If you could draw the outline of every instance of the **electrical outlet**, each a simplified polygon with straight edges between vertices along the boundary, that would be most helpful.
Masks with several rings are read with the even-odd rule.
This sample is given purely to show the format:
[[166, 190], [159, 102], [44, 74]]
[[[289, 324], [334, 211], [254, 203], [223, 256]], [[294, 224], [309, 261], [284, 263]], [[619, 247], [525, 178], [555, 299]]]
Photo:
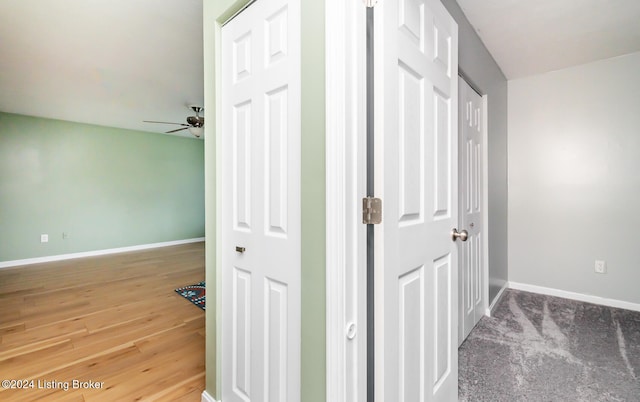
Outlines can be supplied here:
[[41, 243], [47, 243], [49, 241], [48, 234], [41, 234], [41, 235], [40, 239]]
[[605, 261], [597, 260], [595, 262], [595, 272], [598, 273], [602, 274], [606, 274], [607, 272], [606, 262]]

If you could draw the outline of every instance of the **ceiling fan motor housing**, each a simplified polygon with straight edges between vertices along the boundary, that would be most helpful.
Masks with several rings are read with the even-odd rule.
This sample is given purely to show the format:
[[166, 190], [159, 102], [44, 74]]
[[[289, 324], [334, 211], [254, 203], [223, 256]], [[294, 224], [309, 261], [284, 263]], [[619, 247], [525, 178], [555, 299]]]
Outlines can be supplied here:
[[204, 123], [204, 118], [199, 116], [191, 116], [187, 117], [187, 123], [193, 127], [202, 127]]
[[204, 117], [200, 117], [199, 114], [204, 108], [200, 106], [192, 105], [191, 104], [191, 109], [195, 112], [196, 116], [191, 116], [187, 117], [187, 123], [193, 127], [202, 127], [204, 124]]

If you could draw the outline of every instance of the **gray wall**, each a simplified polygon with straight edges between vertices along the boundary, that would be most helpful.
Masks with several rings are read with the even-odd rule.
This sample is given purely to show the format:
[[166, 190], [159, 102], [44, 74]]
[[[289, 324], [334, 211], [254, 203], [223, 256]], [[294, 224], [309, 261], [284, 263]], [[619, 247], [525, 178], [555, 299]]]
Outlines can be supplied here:
[[458, 24], [459, 32], [459, 68], [471, 84], [483, 94], [488, 96], [488, 174], [489, 178], [488, 182], [489, 278], [489, 302], [492, 302], [501, 288], [508, 281], [507, 256], [507, 98], [507, 80], [497, 64], [487, 50], [459, 7], [455, 0], [441, 0]]
[[[637, 167], [640, 154], [640, 78], [640, 52], [535, 76], [509, 81], [509, 277], [511, 281], [640, 304], [640, 269], [640, 250], [633, 244], [640, 219], [635, 211], [640, 204], [640, 175]], [[605, 275], [594, 273], [594, 260], [606, 260], [609, 272]]]

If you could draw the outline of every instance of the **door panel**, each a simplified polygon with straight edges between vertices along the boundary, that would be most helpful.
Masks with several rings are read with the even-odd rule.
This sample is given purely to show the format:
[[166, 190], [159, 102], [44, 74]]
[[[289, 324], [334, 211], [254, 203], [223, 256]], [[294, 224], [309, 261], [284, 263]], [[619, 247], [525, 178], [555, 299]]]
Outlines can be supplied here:
[[405, 65], [399, 63], [399, 104], [398, 111], [400, 116], [399, 139], [398, 145], [400, 152], [399, 158], [400, 164], [399, 180], [400, 186], [399, 198], [400, 214], [400, 221], [403, 226], [424, 222], [424, 180], [423, 163], [424, 157], [422, 144], [424, 144], [424, 128], [423, 114], [424, 102], [422, 97], [424, 84], [423, 79], [419, 74], [411, 70]]
[[375, 192], [383, 201], [383, 223], [375, 226], [375, 395], [377, 401], [457, 401], [457, 303], [458, 245], [451, 240], [451, 229], [458, 225], [457, 136], [457, 80], [451, 77], [457, 70], [457, 26], [438, 0], [381, 0], [374, 9], [375, 62], [374, 66], [375, 84]]
[[424, 386], [415, 387], [425, 375], [424, 346], [424, 305], [424, 280], [425, 270], [422, 266], [401, 276], [398, 281], [399, 285], [399, 312], [400, 324], [399, 328], [400, 334], [400, 364], [399, 380], [400, 386], [400, 400], [424, 400]]
[[234, 266], [233, 275], [233, 310], [232, 345], [231, 349], [232, 355], [232, 385], [234, 392], [242, 397], [246, 400], [251, 393], [251, 369], [252, 365], [251, 358], [251, 337], [252, 331], [251, 326], [252, 322], [251, 317], [251, 273]]
[[433, 174], [435, 183], [433, 188], [435, 205], [434, 206], [434, 220], [450, 218], [452, 209], [451, 198], [451, 135], [451, 123], [449, 120], [451, 113], [450, 100], [434, 91], [434, 105], [435, 109], [433, 115], [435, 120], [433, 136], [435, 143], [432, 149], [435, 162], [433, 166]]
[[265, 326], [264, 337], [265, 383], [265, 400], [272, 401], [280, 401], [287, 400], [285, 397], [287, 393], [286, 387], [287, 383], [287, 358], [288, 352], [287, 325], [288, 287], [284, 284], [268, 278], [265, 282]]
[[231, 130], [233, 143], [233, 163], [232, 171], [233, 179], [233, 204], [234, 228], [237, 230], [243, 230], [249, 234], [251, 231], [251, 191], [252, 186], [251, 155], [250, 151], [251, 147], [252, 105], [250, 100], [233, 106], [233, 125]]
[[265, 126], [267, 130], [265, 148], [266, 166], [265, 177], [267, 181], [265, 188], [267, 193], [264, 199], [266, 203], [265, 207], [266, 231], [267, 235], [272, 236], [286, 238], [287, 234], [287, 215], [288, 207], [287, 203], [288, 185], [287, 174], [289, 170], [287, 156], [287, 123], [288, 119], [287, 112], [287, 87], [281, 87], [271, 92], [266, 95], [266, 111], [265, 115], [267, 119]]
[[452, 295], [451, 255], [450, 254], [434, 262], [433, 268], [435, 273], [434, 304], [435, 323], [434, 334], [434, 391], [435, 391], [449, 378], [452, 368], [452, 359], [451, 357], [454, 352], [457, 356], [457, 350], [452, 349], [451, 336], [451, 331], [454, 326], [451, 313], [452, 301]]
[[469, 237], [467, 242], [463, 246], [461, 252], [459, 311], [459, 327], [458, 344], [461, 344], [483, 315], [485, 306], [484, 295], [484, 261], [482, 253], [484, 248], [482, 232], [484, 228], [482, 198], [483, 185], [482, 181], [483, 153], [483, 124], [481, 120], [484, 115], [482, 98], [463, 79], [459, 77], [459, 92], [460, 112], [459, 116], [460, 138], [460, 170], [461, 174], [460, 189], [463, 200], [461, 205], [460, 228], [468, 231]]
[[220, 248], [222, 267], [222, 401], [298, 401], [300, 397], [300, 158], [300, 87], [299, 2], [295, 0], [260, 0], [249, 6], [222, 28], [221, 103], [221, 128], [219, 134], [222, 187]]

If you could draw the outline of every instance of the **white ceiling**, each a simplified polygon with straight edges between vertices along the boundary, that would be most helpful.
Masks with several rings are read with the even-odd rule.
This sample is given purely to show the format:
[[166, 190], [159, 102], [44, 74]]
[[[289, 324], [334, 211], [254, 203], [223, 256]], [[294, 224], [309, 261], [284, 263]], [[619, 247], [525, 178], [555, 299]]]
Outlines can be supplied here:
[[513, 79], [556, 70], [607, 58], [640, 51], [640, 0], [533, 0], [529, 1], [507, 0], [457, 0], [465, 14], [508, 79]]
[[[0, 0], [0, 111], [146, 131], [161, 132], [180, 127], [171, 125], [143, 123], [142, 119], [184, 123], [187, 116], [194, 114], [186, 105], [193, 104], [203, 106], [202, 0]], [[186, 129], [177, 134], [191, 136]]]
[[[156, 120], [182, 123], [192, 113], [187, 104], [203, 105], [202, 0], [0, 0], [0, 111], [38, 116], [153, 132], [165, 132], [178, 126], [145, 123], [141, 120]], [[456, 0], [509, 80], [628, 53], [640, 51], [640, 0], [537, 0], [533, 1], [501, 0]], [[185, 129], [178, 134], [191, 136]]]

